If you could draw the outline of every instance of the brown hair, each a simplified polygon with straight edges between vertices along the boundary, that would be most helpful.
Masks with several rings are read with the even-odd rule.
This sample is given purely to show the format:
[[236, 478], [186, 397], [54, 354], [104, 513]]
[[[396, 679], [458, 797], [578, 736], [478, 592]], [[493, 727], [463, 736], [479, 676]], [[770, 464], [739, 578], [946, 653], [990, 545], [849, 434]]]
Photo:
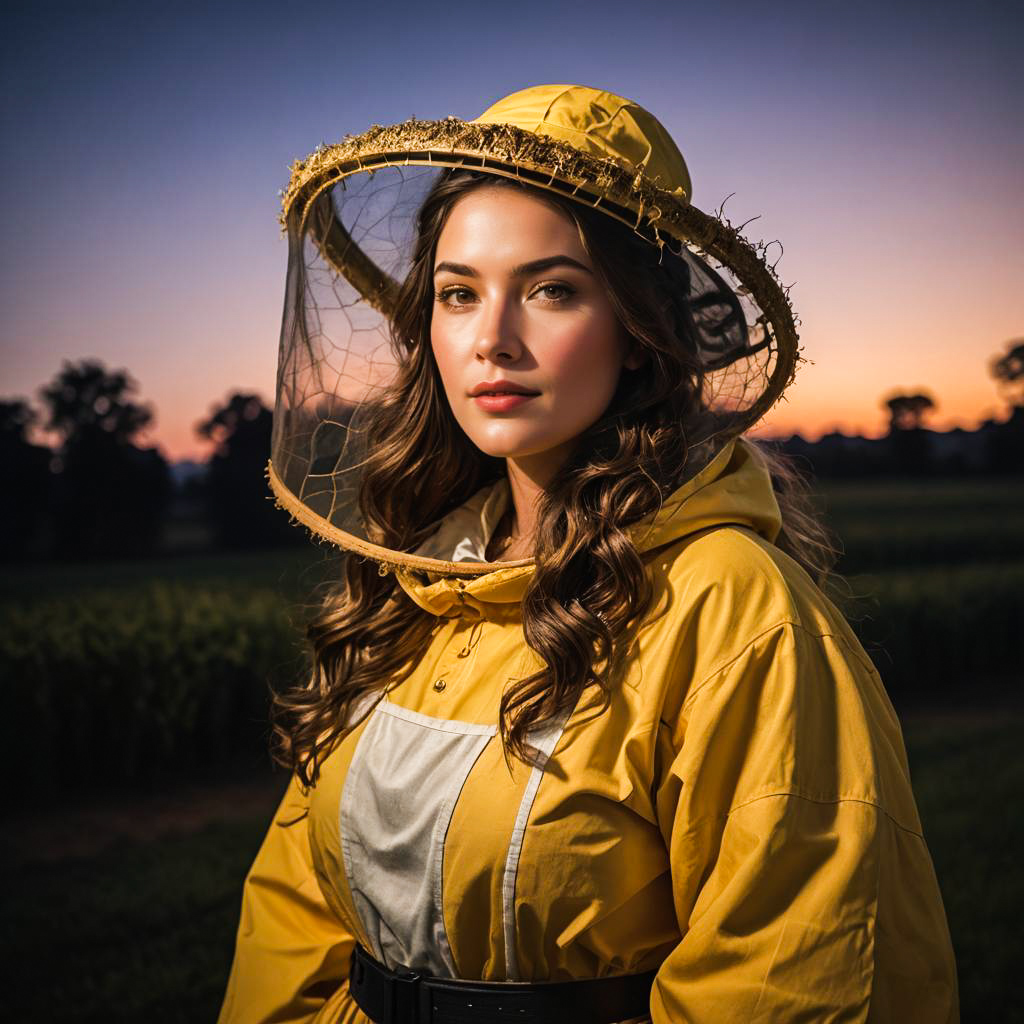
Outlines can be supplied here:
[[[507, 754], [531, 760], [528, 734], [572, 710], [592, 685], [599, 705], [606, 707], [615, 659], [628, 649], [628, 635], [648, 611], [653, 594], [643, 561], [625, 528], [651, 514], [693, 472], [688, 456], [697, 443], [709, 439], [709, 417], [700, 400], [704, 383], [685, 260], [662, 257], [657, 248], [608, 215], [523, 183], [466, 170], [443, 172], [420, 207], [411, 269], [401, 287], [392, 321], [393, 341], [401, 357], [395, 382], [367, 416], [368, 456], [359, 497], [368, 538], [391, 549], [412, 550], [434, 530], [440, 518], [506, 472], [504, 460], [483, 454], [466, 436], [452, 415], [430, 346], [434, 256], [439, 235], [456, 200], [482, 185], [520, 188], [555, 207], [575, 222], [623, 327], [647, 356], [640, 368], [624, 370], [608, 409], [583, 435], [546, 490], [538, 511], [534, 574], [521, 603], [524, 638], [546, 667], [509, 685], [501, 698], [500, 729]], [[346, 730], [356, 702], [408, 676], [428, 643], [437, 619], [412, 601], [391, 574], [381, 575], [376, 562], [347, 554], [342, 581], [329, 587], [306, 632], [313, 656], [310, 679], [274, 697], [274, 757], [309, 785], [315, 784], [322, 761]], [[760, 443], [757, 448], [771, 471], [784, 523], [777, 542], [823, 586], [836, 558], [835, 547], [812, 507], [806, 483], [788, 459]]]

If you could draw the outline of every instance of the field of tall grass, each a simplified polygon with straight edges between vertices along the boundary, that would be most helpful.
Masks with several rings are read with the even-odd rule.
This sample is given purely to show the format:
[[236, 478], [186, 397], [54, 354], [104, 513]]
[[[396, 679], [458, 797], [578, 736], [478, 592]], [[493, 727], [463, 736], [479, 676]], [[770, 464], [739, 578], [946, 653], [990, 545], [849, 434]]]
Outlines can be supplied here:
[[[265, 744], [269, 689], [303, 673], [303, 604], [317, 582], [340, 570], [328, 548], [310, 547], [268, 554], [199, 556], [108, 566], [22, 568], [8, 574], [0, 591], [0, 669], [7, 711], [0, 726], [0, 756], [10, 772], [30, 758], [37, 766], [37, 793], [154, 779], [192, 769], [209, 771]], [[822, 506], [845, 548], [830, 595], [848, 615], [897, 704], [981, 702], [1020, 691], [1020, 635], [1024, 586], [1024, 488], [1014, 484], [970, 481], [960, 484], [839, 485], [823, 492]]]

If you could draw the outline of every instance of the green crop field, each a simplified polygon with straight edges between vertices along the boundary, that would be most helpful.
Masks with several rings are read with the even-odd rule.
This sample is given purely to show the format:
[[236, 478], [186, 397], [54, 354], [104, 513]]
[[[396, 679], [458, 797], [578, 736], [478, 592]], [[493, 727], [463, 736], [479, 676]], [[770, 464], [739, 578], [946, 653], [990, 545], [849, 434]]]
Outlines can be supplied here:
[[942, 480], [824, 483], [817, 488], [817, 506], [840, 537], [844, 552], [839, 568], [842, 573], [883, 572], [924, 565], [947, 566], [969, 562], [1024, 562], [1024, 482], [1009, 480]]
[[[20, 567], [7, 573], [0, 588], [0, 668], [8, 711], [0, 725], [0, 756], [10, 770], [30, 756], [38, 763], [37, 793], [66, 787], [68, 778], [81, 788], [149, 781], [193, 767], [201, 770], [227, 763], [265, 743], [269, 691], [304, 674], [303, 629], [318, 584], [337, 577], [341, 569], [329, 546], [310, 546], [266, 553], [177, 557], [106, 565]], [[1014, 483], [967, 483], [963, 492], [941, 481], [932, 485], [878, 484], [832, 486], [820, 500], [847, 551], [827, 592], [850, 619], [898, 706], [1004, 700], [1021, 691], [1020, 644], [1024, 588], [1024, 489]]]

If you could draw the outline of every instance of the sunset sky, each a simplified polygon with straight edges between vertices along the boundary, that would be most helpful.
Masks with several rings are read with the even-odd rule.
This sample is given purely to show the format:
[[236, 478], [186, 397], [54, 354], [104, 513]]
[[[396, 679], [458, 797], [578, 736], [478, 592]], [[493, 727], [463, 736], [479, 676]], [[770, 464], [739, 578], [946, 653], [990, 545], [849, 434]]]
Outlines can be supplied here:
[[786, 251], [777, 268], [800, 317], [805, 365], [764, 429], [813, 437], [834, 428], [877, 435], [887, 424], [880, 400], [893, 389], [927, 390], [938, 403], [932, 427], [970, 426], [1006, 411], [988, 371], [989, 359], [1024, 334], [1024, 113], [1019, 5], [1005, 3], [635, 3], [259, 4], [33, 4], [5, 22], [3, 36], [3, 340], [0, 397], [32, 399], [68, 359], [94, 357], [131, 373], [157, 418], [145, 439], [173, 458], [206, 456], [194, 425], [233, 390], [252, 390], [272, 403], [286, 254], [276, 219], [290, 161], [371, 124], [447, 116], [474, 117], [500, 96], [535, 83], [590, 84], [636, 100], [661, 119], [678, 143], [692, 172], [695, 204], [710, 213], [731, 192], [726, 210], [753, 240], [780, 239]]

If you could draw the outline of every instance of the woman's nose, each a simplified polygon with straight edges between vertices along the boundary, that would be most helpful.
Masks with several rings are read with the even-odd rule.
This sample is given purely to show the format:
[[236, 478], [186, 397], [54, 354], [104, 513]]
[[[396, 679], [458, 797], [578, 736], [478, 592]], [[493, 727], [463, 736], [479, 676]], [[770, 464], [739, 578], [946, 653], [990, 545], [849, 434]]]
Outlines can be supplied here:
[[522, 343], [519, 334], [519, 327], [514, 298], [510, 297], [499, 297], [487, 301], [484, 306], [483, 315], [478, 319], [475, 351], [478, 358], [493, 361], [500, 358], [517, 359], [522, 351]]

